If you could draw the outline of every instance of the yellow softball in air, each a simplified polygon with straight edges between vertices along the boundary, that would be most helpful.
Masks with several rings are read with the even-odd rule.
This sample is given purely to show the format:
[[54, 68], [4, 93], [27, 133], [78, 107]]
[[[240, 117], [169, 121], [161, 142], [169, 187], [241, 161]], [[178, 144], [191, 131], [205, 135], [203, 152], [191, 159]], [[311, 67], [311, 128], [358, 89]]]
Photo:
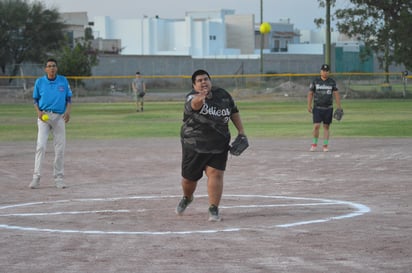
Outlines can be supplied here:
[[263, 34], [268, 34], [271, 30], [271, 25], [267, 22], [265, 22], [261, 24], [260, 27], [260, 33]]
[[41, 118], [43, 121], [48, 121], [49, 120], [49, 116], [47, 114], [43, 114]]

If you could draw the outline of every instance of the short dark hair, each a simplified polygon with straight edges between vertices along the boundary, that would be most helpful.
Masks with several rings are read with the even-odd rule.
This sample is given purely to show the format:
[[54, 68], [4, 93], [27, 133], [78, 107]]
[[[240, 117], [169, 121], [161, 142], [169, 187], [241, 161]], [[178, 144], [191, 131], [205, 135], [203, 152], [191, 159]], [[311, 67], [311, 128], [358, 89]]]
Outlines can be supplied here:
[[200, 69], [198, 70], [197, 70], [193, 73], [191, 78], [192, 80], [192, 84], [194, 84], [197, 76], [202, 75], [207, 75], [209, 79], [211, 79], [209, 73], [207, 71]]
[[140, 75], [140, 72], [138, 71], [137, 70], [136, 75]]
[[57, 66], [57, 62], [56, 59], [52, 58], [49, 58], [49, 60], [48, 58], [45, 64], [45, 66], [46, 66], [48, 62], [54, 62]]

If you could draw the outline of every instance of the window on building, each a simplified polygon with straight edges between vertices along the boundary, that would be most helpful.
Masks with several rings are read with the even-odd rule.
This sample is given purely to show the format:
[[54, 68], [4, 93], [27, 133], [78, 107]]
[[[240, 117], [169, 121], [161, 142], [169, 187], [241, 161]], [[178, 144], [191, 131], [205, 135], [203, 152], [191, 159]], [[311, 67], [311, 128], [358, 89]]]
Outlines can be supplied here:
[[70, 48], [74, 48], [74, 32], [72, 31], [66, 31], [66, 35], [68, 42], [68, 44]]
[[274, 52], [279, 52], [280, 50], [280, 40], [275, 40], [274, 43]]

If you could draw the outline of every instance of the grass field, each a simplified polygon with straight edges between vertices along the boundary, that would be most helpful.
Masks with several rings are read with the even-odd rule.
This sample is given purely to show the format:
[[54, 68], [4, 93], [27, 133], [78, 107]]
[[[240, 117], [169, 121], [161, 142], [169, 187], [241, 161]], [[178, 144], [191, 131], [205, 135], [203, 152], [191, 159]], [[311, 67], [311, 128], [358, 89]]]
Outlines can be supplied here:
[[[135, 113], [133, 103], [74, 103], [70, 122], [67, 126], [67, 138], [72, 139], [123, 139], [147, 137], [178, 137], [182, 118], [183, 102], [146, 102], [144, 113]], [[411, 100], [393, 99], [391, 100], [343, 100], [342, 104], [345, 111], [344, 119], [340, 122], [334, 121], [332, 128], [332, 137], [412, 137], [412, 104]], [[248, 137], [282, 138], [295, 137], [310, 137], [312, 128], [311, 116], [306, 109], [306, 102], [305, 98], [276, 101], [239, 101], [238, 104]], [[36, 139], [37, 129], [35, 112], [32, 104], [1, 104], [0, 111], [0, 141], [24, 141]]]

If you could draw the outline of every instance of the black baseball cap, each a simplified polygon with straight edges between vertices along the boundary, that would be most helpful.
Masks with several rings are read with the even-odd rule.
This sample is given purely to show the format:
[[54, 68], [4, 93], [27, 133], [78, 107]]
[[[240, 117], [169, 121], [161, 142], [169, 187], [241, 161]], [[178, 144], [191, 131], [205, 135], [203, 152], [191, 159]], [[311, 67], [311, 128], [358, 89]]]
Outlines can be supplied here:
[[328, 71], [330, 71], [330, 66], [328, 64], [324, 64], [321, 66], [321, 70]]

